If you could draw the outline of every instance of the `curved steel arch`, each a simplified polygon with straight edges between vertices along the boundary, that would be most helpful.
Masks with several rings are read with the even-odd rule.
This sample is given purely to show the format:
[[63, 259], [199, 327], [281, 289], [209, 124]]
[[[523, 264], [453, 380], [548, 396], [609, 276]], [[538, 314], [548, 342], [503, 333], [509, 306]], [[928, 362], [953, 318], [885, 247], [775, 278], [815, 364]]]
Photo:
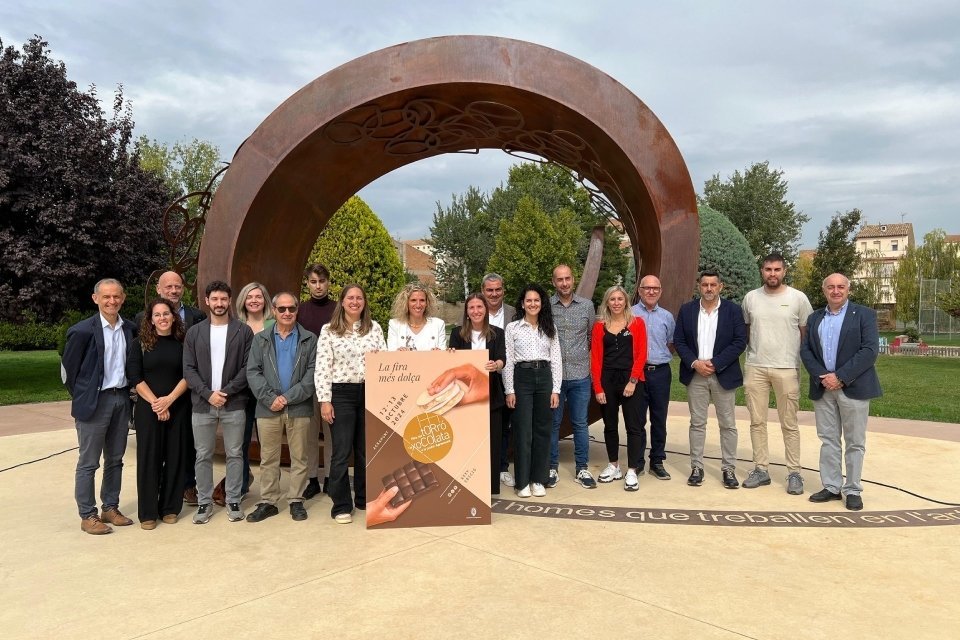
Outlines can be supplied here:
[[592, 66], [563, 53], [523, 41], [483, 36], [449, 36], [405, 43], [365, 55], [324, 74], [296, 92], [267, 117], [238, 150], [213, 200], [199, 254], [199, 284], [218, 278], [237, 283], [261, 280], [271, 291], [296, 287], [313, 243], [333, 213], [351, 196], [374, 180], [408, 163], [441, 154], [495, 148], [520, 156], [537, 155], [567, 167], [588, 180], [610, 202], [633, 245], [637, 274], [658, 274], [664, 282], [663, 306], [675, 310], [686, 299], [697, 268], [699, 233], [695, 196], [688, 170], [673, 139], [653, 112], [624, 86]]

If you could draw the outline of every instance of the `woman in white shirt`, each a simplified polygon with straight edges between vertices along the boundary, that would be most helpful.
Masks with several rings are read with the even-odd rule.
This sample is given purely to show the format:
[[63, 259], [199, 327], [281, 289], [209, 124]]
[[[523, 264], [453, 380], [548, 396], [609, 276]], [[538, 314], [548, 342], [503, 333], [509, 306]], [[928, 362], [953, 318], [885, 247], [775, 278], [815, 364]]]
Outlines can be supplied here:
[[536, 284], [528, 284], [520, 293], [517, 303], [517, 319], [507, 325], [505, 332], [506, 352], [506, 365], [503, 372], [507, 406], [514, 410], [511, 419], [514, 436], [515, 485], [517, 497], [546, 496], [544, 485], [548, 482], [550, 440], [552, 428], [552, 410], [558, 406], [562, 380], [562, 365], [559, 341], [554, 324], [549, 299], [543, 288]]
[[392, 351], [401, 350], [416, 350], [421, 351], [445, 349], [447, 345], [446, 327], [443, 320], [435, 316], [437, 304], [435, 296], [430, 290], [420, 283], [408, 283], [396, 296], [392, 309], [392, 318], [388, 324], [387, 349]]
[[[322, 418], [331, 425], [332, 445], [331, 468], [328, 475], [329, 494], [333, 504], [331, 515], [337, 523], [351, 523], [355, 505], [362, 509], [366, 506], [364, 377], [366, 353], [383, 350], [385, 346], [382, 329], [371, 317], [363, 289], [358, 284], [344, 286], [330, 322], [322, 328], [318, 341], [315, 374], [315, 383]], [[354, 494], [352, 499], [348, 477], [348, 466], [351, 453], [354, 459]]]

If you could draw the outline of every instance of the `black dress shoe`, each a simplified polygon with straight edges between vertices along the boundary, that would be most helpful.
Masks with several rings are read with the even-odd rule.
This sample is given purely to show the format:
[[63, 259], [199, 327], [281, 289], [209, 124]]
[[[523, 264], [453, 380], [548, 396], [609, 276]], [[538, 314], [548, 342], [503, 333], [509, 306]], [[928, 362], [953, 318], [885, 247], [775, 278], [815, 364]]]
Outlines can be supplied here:
[[291, 516], [294, 521], [299, 521], [306, 520], [308, 516], [307, 512], [301, 502], [292, 502], [289, 507]]
[[671, 478], [670, 474], [666, 471], [662, 463], [652, 463], [650, 466], [650, 474], [660, 480], [670, 480]]
[[305, 501], [313, 498], [321, 493], [321, 489], [320, 484], [317, 478], [309, 478], [308, 484], [303, 493], [302, 497]]
[[833, 492], [825, 488], [815, 493], [814, 493], [809, 496], [809, 501], [816, 503], [822, 503], [834, 500], [839, 500], [842, 498], [841, 494]]
[[278, 515], [279, 511], [277, 507], [268, 503], [259, 503], [253, 512], [246, 516], [246, 520], [249, 522], [258, 522], [273, 516]]
[[734, 470], [730, 469], [722, 470], [722, 478], [723, 486], [728, 489], [739, 489], [739, 482], [736, 477]]
[[859, 495], [851, 494], [846, 496], [845, 501], [845, 506], [847, 510], [858, 511], [863, 509], [863, 503], [861, 498]]
[[701, 486], [703, 482], [704, 476], [704, 472], [702, 468], [694, 467], [686, 483], [691, 486]]

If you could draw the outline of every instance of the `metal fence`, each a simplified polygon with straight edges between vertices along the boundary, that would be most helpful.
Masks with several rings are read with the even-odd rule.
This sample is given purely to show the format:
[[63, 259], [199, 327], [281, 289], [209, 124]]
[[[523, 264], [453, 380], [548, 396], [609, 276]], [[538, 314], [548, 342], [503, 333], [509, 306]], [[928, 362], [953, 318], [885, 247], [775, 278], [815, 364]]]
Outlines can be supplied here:
[[922, 336], [928, 337], [938, 334], [949, 334], [960, 333], [960, 322], [942, 310], [937, 306], [938, 296], [947, 293], [951, 290], [951, 281], [938, 279], [921, 279], [920, 284], [918, 330]]

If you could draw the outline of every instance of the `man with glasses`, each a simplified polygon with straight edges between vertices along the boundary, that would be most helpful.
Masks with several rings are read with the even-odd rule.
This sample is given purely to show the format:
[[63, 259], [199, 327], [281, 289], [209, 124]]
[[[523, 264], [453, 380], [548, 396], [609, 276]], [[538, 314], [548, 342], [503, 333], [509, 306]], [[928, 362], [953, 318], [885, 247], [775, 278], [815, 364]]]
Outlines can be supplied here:
[[[641, 301], [632, 307], [633, 315], [644, 320], [647, 332], [647, 358], [645, 368], [645, 383], [639, 401], [638, 412], [642, 420], [641, 429], [645, 428], [648, 410], [650, 425], [650, 474], [660, 480], [670, 480], [671, 476], [664, 467], [666, 438], [666, 420], [669, 406], [672, 375], [670, 364], [674, 351], [673, 338], [675, 330], [675, 320], [673, 314], [658, 305], [662, 290], [661, 281], [655, 275], [647, 275], [640, 280], [637, 291]], [[642, 459], [636, 473], [643, 474]]]
[[[513, 321], [516, 311], [514, 307], [504, 302], [505, 292], [502, 275], [494, 273], [489, 273], [484, 276], [481, 285], [481, 292], [488, 305], [488, 314], [490, 324], [504, 329], [509, 322]], [[509, 462], [508, 457], [510, 438], [510, 419], [512, 412], [508, 407], [504, 406], [501, 415], [501, 458], [500, 481], [504, 486], [515, 487], [514, 477], [509, 471]], [[491, 469], [491, 473], [496, 473], [496, 469]]]
[[272, 302], [276, 324], [254, 336], [247, 367], [248, 384], [257, 401], [256, 414], [261, 452], [261, 501], [247, 518], [247, 522], [258, 522], [279, 513], [277, 505], [281, 497], [280, 484], [280, 463], [283, 435], [285, 430], [290, 456], [290, 475], [287, 499], [292, 519], [299, 522], [308, 518], [303, 503], [303, 494], [307, 484], [308, 447], [317, 447], [316, 435], [309, 427], [314, 413], [314, 376], [317, 336], [297, 323], [298, 304], [296, 299], [289, 291], [275, 295]]

